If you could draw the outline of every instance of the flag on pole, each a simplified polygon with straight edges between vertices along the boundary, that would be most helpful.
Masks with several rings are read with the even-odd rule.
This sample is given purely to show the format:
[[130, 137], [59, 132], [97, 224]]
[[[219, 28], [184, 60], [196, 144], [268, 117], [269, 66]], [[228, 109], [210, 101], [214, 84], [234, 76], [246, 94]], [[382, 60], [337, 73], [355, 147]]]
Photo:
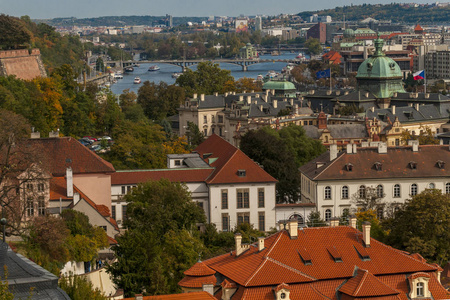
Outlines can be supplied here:
[[331, 77], [331, 69], [327, 69], [329, 70], [324, 70], [316, 72], [316, 75], [317, 79], [323, 78], [327, 78]]
[[424, 70], [420, 70], [422, 71], [419, 71], [415, 73], [413, 73], [413, 76], [414, 80], [420, 80], [425, 79], [425, 74]]

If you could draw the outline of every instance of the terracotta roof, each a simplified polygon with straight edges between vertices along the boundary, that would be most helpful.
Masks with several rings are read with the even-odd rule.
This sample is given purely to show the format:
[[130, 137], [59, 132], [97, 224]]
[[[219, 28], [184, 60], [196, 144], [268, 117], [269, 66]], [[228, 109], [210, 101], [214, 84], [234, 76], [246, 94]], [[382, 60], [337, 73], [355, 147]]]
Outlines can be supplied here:
[[423, 29], [418, 23], [414, 29], [414, 31], [423, 31]]
[[[311, 161], [300, 168], [301, 172], [310, 178], [316, 180], [352, 180], [363, 179], [407, 178], [444, 177], [450, 177], [450, 152], [448, 146], [432, 145], [419, 146], [419, 151], [413, 152], [410, 146], [403, 147], [389, 148], [386, 154], [379, 154], [376, 148], [358, 148], [356, 154], [348, 154], [345, 152], [339, 152], [337, 159], [330, 162], [328, 152]], [[382, 170], [377, 170], [374, 166], [375, 162], [380, 162], [382, 165]], [[353, 171], [346, 171], [346, 164], [353, 164]], [[411, 168], [410, 162], [417, 162], [417, 169]], [[316, 162], [323, 162], [324, 164], [321, 168], [316, 168]], [[438, 161], [444, 162], [444, 168], [439, 168]]]
[[113, 238], [109, 236], [107, 236], [109, 245], [115, 245], [119, 243]]
[[197, 262], [194, 266], [184, 272], [185, 275], [192, 276], [205, 276], [214, 275], [216, 272], [210, 268], [206, 266], [203, 262]]
[[50, 180], [50, 199], [48, 200], [59, 200], [60, 198], [64, 200], [73, 199], [68, 197], [67, 196], [67, 189], [65, 177], [52, 177]]
[[34, 147], [39, 147], [43, 150], [43, 154], [48, 157], [49, 171], [54, 176], [62, 176], [66, 174], [66, 169], [71, 166], [73, 174], [94, 173], [109, 173], [116, 172], [112, 164], [100, 158], [97, 154], [81, 144], [78, 140], [70, 137], [62, 137], [60, 138], [51, 138], [29, 139], [28, 143]]
[[347, 281], [339, 290], [341, 292], [350, 296], [361, 298], [362, 297], [368, 297], [396, 295], [400, 293], [383, 283], [379, 280], [373, 275], [366, 270], [358, 269], [354, 277]]
[[[149, 296], [145, 296], [144, 295], [143, 300], [179, 300], [183, 299], [202, 300], [206, 300], [217, 299], [213, 297], [213, 296], [206, 292], [191, 292], [189, 293], [175, 294], [167, 295]], [[135, 300], [136, 298], [134, 297], [132, 298], [126, 298], [123, 300]]]
[[204, 284], [212, 284], [216, 285], [217, 281], [216, 277], [214, 275], [210, 275], [210, 276], [197, 277], [191, 276], [187, 276], [182, 279], [178, 284], [179, 286], [189, 288], [202, 288], [203, 283]]
[[[239, 183], [262, 182], [276, 182], [276, 179], [271, 176], [240, 150], [229, 143], [217, 135], [213, 134], [195, 149], [204, 159], [210, 165], [216, 169], [213, 172], [207, 180], [207, 183], [213, 184], [228, 183]], [[238, 170], [245, 170], [245, 176], [238, 176]]]
[[165, 178], [173, 182], [204, 182], [213, 171], [213, 168], [204, 168], [200, 169], [192, 168], [177, 168], [173, 169], [144, 170], [121, 171], [117, 171], [111, 175], [111, 184], [114, 185], [135, 184], [152, 180], [159, 180]]
[[236, 283], [228, 281], [226, 278], [221, 284], [220, 284], [223, 289], [237, 288], [237, 287]]
[[430, 278], [430, 274], [422, 272], [419, 272], [415, 273], [409, 276], [408, 279], [411, 280], [421, 277], [423, 277]]

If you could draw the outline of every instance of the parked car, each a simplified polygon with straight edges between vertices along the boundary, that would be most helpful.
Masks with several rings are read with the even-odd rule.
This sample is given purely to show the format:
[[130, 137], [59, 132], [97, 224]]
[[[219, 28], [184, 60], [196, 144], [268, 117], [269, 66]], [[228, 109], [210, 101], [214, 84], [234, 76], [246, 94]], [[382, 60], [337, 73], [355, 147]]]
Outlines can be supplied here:
[[92, 145], [94, 142], [94, 141], [88, 138], [83, 138], [79, 140], [82, 144], [88, 145]]
[[97, 140], [97, 138], [89, 136], [85, 136], [82, 138], [86, 138], [92, 140], [94, 142], [98, 141]]
[[105, 140], [109, 141], [113, 139], [112, 138], [108, 136], [104, 136], [98, 139], [99, 140]]
[[95, 145], [92, 145], [90, 148], [91, 150], [96, 152], [102, 149], [101, 145], [97, 145], [99, 144]]

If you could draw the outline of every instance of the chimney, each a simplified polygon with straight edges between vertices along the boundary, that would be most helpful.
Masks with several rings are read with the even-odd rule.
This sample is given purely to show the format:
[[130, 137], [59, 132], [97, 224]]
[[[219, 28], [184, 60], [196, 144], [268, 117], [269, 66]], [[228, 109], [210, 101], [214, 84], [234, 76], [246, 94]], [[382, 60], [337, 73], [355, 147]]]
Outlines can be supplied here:
[[277, 100], [274, 99], [272, 103], [274, 108], [277, 108]]
[[297, 239], [298, 235], [298, 220], [295, 218], [288, 221], [288, 228], [289, 234], [291, 239]]
[[350, 226], [356, 229], [357, 223], [357, 219], [355, 215], [350, 215], [349, 218], [349, 226]]
[[369, 142], [362, 142], [361, 145], [362, 148], [365, 148], [369, 147]]
[[418, 152], [419, 142], [418, 140], [411, 140], [413, 141], [408, 141], [408, 144], [412, 146], [412, 151], [414, 152]]
[[370, 236], [371, 226], [370, 222], [366, 221], [367, 222], [364, 222], [362, 226], [363, 236], [364, 246], [366, 247], [370, 247]]
[[251, 102], [251, 96], [247, 96], [247, 104], [249, 104], [250, 106]]
[[386, 143], [384, 143], [380, 142], [378, 145], [378, 153], [381, 154], [386, 154], [387, 152], [387, 147]]
[[272, 95], [275, 95], [275, 89], [272, 89], [271, 91]]
[[244, 100], [244, 96], [242, 95], [239, 96], [239, 101], [243, 101]]
[[241, 246], [242, 239], [242, 235], [240, 233], [236, 233], [235, 236], [235, 244], [236, 256], [239, 256], [243, 251], [243, 250]]
[[200, 96], [200, 100], [203, 101], [205, 100], [205, 94], [201, 94]]
[[228, 92], [227, 91], [224, 95], [226, 98], [228, 96]]
[[53, 131], [49, 132], [49, 138], [58, 138], [59, 136], [59, 130], [55, 131]]
[[80, 200], [80, 194], [78, 193], [74, 193], [73, 198], [73, 204], [76, 205]]
[[265, 248], [264, 241], [265, 238], [263, 237], [258, 237], [258, 250], [261, 251]]
[[251, 89], [251, 93], [254, 93], [256, 91], [252, 90]]
[[395, 105], [392, 105], [391, 108], [393, 116], [394, 115], [396, 114], [396, 109]]
[[365, 95], [366, 98], [370, 97], [369, 96], [369, 92], [366, 92]]
[[348, 154], [352, 154], [352, 148], [353, 150], [352, 144], [347, 144], [346, 147], [346, 153]]
[[415, 103], [415, 108], [418, 112], [419, 110], [419, 103]]
[[138, 300], [143, 300], [143, 295], [141, 294], [135, 294], [135, 299]]
[[338, 151], [337, 146], [337, 144], [334, 144], [330, 145], [330, 161], [332, 161], [337, 158]]
[[374, 113], [375, 107], [371, 107], [370, 110], [373, 114], [373, 111]]
[[444, 145], [444, 143], [443, 139], [439, 139], [439, 145]]
[[339, 226], [339, 218], [335, 217], [331, 218], [330, 219], [330, 227], [335, 227]]
[[292, 98], [288, 100], [290, 101], [289, 102], [292, 107], [294, 104], [294, 99]]
[[32, 132], [31, 135], [31, 139], [39, 139], [40, 137], [40, 132]]
[[263, 105], [259, 105], [260, 110], [262, 113], [263, 109]]
[[193, 99], [197, 99], [197, 93], [194, 93], [193, 95]]
[[73, 173], [71, 168], [69, 166], [66, 170], [66, 183], [67, 197], [73, 197]]
[[426, 93], [425, 96], [426, 99], [429, 99], [430, 95], [429, 93]]
[[204, 284], [202, 284], [202, 291], [204, 291], [208, 293], [213, 296], [214, 294], [214, 284], [208, 283]]
[[294, 113], [297, 115], [299, 113], [298, 104], [294, 104]]
[[353, 147], [352, 151], [353, 149], [353, 154], [356, 154], [357, 152], [357, 145], [356, 144], [352, 144], [352, 149]]
[[271, 90], [267, 90], [266, 89], [265, 94], [267, 97], [268, 95], [270, 91]]
[[219, 95], [218, 92], [216, 92], [213, 94], [217, 97]]

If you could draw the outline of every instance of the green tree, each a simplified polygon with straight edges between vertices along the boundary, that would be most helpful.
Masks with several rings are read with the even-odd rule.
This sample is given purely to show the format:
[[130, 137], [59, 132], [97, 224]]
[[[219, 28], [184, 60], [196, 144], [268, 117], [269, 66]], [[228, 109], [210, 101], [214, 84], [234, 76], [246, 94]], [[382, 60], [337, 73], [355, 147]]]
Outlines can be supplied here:
[[221, 69], [218, 64], [215, 64], [211, 62], [202, 62], [197, 65], [197, 70], [195, 71], [188, 69], [179, 77], [177, 79], [175, 83], [186, 90], [186, 96], [192, 97], [194, 93], [200, 94], [211, 95], [216, 92], [223, 93], [223, 87], [227, 81], [234, 81], [234, 79], [231, 75], [231, 71]]
[[307, 218], [307, 222], [306, 223], [308, 227], [322, 227], [327, 226], [327, 223], [321, 217], [320, 212], [316, 211], [312, 211], [308, 216]]
[[308, 38], [308, 39], [305, 43], [305, 47], [306, 47], [309, 54], [313, 55], [317, 55], [321, 53], [322, 52], [322, 48], [319, 40], [315, 38]]
[[31, 39], [31, 35], [30, 31], [26, 28], [24, 24], [20, 19], [3, 14], [0, 14], [0, 33], [1, 31], [0, 40], [0, 47], [6, 50], [11, 49], [16, 49], [20, 47], [20, 46], [27, 47]]
[[450, 196], [447, 194], [442, 194], [442, 190], [432, 189], [427, 189], [405, 202], [404, 207], [395, 214], [395, 218], [383, 222], [382, 227], [390, 232], [385, 241], [393, 247], [413, 253], [418, 253], [428, 260], [443, 265], [450, 260]]
[[402, 141], [406, 143], [410, 140], [418, 140], [420, 145], [428, 145], [439, 144], [439, 139], [435, 138], [435, 137], [430, 127], [427, 126], [423, 127], [421, 125], [419, 135], [412, 135], [410, 131], [406, 130], [405, 129], [402, 133], [402, 138], [401, 136]]
[[152, 181], [139, 185], [124, 197], [127, 202], [127, 219], [124, 223], [127, 230], [122, 236], [118, 237], [118, 244], [113, 247], [118, 261], [107, 267], [115, 282], [119, 287], [124, 289], [126, 295], [131, 295], [145, 291], [150, 295], [172, 293], [179, 291], [177, 283], [183, 276], [182, 272], [194, 264], [198, 258], [199, 253], [205, 251], [204, 246], [198, 238], [196, 224], [206, 222], [204, 212], [191, 199], [186, 187], [179, 183], [172, 183], [165, 179], [158, 181]]
[[199, 145], [203, 142], [205, 138], [203, 133], [201, 132], [196, 124], [192, 122], [188, 122], [188, 127], [186, 131], [186, 134], [189, 145], [189, 147], [193, 149]]
[[83, 300], [87, 299], [96, 300], [107, 300], [108, 298], [104, 295], [98, 289], [93, 287], [92, 283], [85, 278], [81, 276], [75, 276], [71, 275], [71, 276], [61, 278], [59, 281], [59, 285], [61, 289], [65, 291], [72, 300]]

